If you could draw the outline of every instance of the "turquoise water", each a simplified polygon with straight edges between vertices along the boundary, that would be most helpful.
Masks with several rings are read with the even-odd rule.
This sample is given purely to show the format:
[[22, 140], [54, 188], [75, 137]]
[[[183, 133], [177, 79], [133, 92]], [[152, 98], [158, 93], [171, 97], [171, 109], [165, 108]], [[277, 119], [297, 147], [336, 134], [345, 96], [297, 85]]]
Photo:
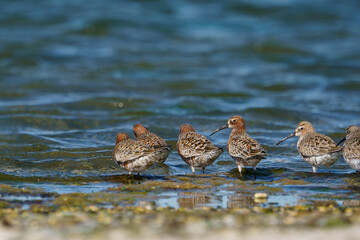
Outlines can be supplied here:
[[[359, 197], [359, 176], [340, 159], [328, 174], [326, 169], [320, 169], [318, 174], [313, 174], [310, 166], [301, 159], [297, 152], [294, 138], [277, 147], [276, 142], [293, 131], [299, 121], [306, 120], [312, 122], [316, 130], [330, 136], [336, 141], [342, 138], [348, 125], [359, 124], [360, 110], [360, 14], [360, 3], [356, 1], [314, 1], [310, 2], [277, 0], [271, 1], [170, 1], [82, 1], [17, 1], [3, 0], [0, 11], [0, 182], [17, 187], [41, 187], [47, 191], [60, 193], [105, 191], [109, 188], [126, 183], [126, 172], [118, 168], [111, 158], [116, 133], [122, 131], [132, 134], [131, 128], [136, 123], [141, 123], [164, 138], [174, 148], [165, 165], [157, 165], [145, 172], [139, 183], [152, 180], [164, 181], [170, 176], [180, 176], [191, 173], [190, 169], [178, 156], [175, 149], [179, 126], [183, 123], [191, 123], [198, 132], [207, 136], [233, 115], [241, 115], [246, 121], [248, 133], [265, 147], [269, 154], [268, 158], [259, 164], [256, 178], [252, 171], [247, 171], [241, 179], [250, 184], [264, 182], [269, 186], [280, 187], [284, 192], [269, 196], [267, 204], [290, 205], [314, 199], [318, 194], [341, 195], [340, 201]], [[253, 193], [243, 193], [218, 185], [204, 194], [209, 197], [199, 205], [228, 207], [231, 199], [245, 197]], [[215, 163], [207, 168], [207, 173], [229, 179], [239, 179], [236, 166], [228, 154], [224, 152]], [[179, 207], [185, 191], [171, 191], [158, 198], [157, 205]], [[230, 131], [223, 131], [209, 138], [217, 145], [225, 146]], [[307, 180], [309, 185], [282, 185], [272, 182], [282, 179]]]

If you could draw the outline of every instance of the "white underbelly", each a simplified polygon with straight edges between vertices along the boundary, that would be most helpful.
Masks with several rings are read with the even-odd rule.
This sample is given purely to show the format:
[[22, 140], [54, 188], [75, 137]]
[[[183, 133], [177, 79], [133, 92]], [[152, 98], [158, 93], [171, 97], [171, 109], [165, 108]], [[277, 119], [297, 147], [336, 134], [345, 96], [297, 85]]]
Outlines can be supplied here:
[[213, 163], [222, 153], [222, 151], [220, 150], [216, 151], [214, 151], [207, 153], [195, 158], [194, 165], [196, 167], [205, 167]]
[[334, 152], [336, 153], [332, 153], [319, 156], [306, 157], [302, 158], [307, 162], [311, 164], [313, 166], [330, 166], [334, 164], [340, 157], [341, 156], [341, 152]]
[[352, 168], [355, 170], [360, 171], [360, 159], [348, 159], [344, 158], [345, 162]]

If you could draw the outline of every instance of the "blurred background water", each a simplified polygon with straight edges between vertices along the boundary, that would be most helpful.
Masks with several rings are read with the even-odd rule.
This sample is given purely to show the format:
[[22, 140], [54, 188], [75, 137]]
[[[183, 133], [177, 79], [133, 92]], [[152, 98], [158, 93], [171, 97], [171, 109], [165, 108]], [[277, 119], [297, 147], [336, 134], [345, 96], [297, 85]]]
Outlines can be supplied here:
[[[311, 173], [311, 167], [301, 159], [297, 152], [294, 139], [276, 147], [276, 142], [293, 131], [299, 121], [306, 120], [312, 122], [316, 130], [339, 140], [344, 136], [346, 126], [359, 123], [360, 111], [360, 2], [356, 0], [335, 1], [265, 0], [240, 1], [230, 0], [217, 1], [205, 0], [188, 1], [162, 0], [137, 1], [33, 0], [19, 1], [1, 0], [0, 16], [0, 181], [18, 187], [39, 187], [60, 193], [103, 191], [109, 187], [122, 184], [117, 177], [126, 173], [115, 165], [111, 157], [116, 133], [122, 130], [132, 135], [131, 127], [136, 123], [141, 123], [167, 140], [174, 148], [165, 165], [154, 167], [144, 173], [144, 181], [158, 179], [190, 173], [190, 169], [177, 155], [175, 147], [179, 126], [183, 123], [191, 123], [199, 133], [208, 135], [234, 114], [245, 117], [249, 134], [260, 142], [269, 151], [269, 157], [258, 165], [258, 176], [255, 180], [251, 171], [243, 177], [243, 181], [265, 181], [272, 187], [272, 181], [285, 178], [304, 179], [311, 182], [311, 186], [282, 187], [285, 193], [272, 199], [275, 204], [294, 204], [305, 195], [315, 193], [348, 194], [349, 198], [359, 198], [359, 188], [342, 189], [349, 179], [360, 180], [341, 158], [332, 168], [331, 175], [324, 168], [316, 175]], [[235, 164], [225, 152], [214, 164], [207, 168], [208, 173], [235, 179], [239, 178]], [[228, 207], [227, 200], [239, 197], [239, 193], [220, 189], [208, 194], [216, 200], [204, 201], [205, 205]], [[167, 198], [158, 200], [159, 205], [179, 207], [178, 192], [174, 191]], [[223, 131], [210, 138], [216, 145], [225, 146], [230, 131]]]

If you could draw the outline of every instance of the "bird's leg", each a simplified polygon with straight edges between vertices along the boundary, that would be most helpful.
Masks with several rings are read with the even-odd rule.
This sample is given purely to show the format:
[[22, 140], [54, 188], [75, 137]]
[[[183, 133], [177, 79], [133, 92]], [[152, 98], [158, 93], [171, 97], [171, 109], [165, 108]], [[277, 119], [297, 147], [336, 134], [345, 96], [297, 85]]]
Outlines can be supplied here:
[[253, 166], [254, 174], [254, 180], [256, 180], [257, 173], [256, 168], [256, 166]]
[[134, 178], [134, 174], [133, 176], [132, 172], [129, 172], [129, 176], [128, 174], [129, 178], [128, 177], [129, 184], [131, 184], [131, 182]]
[[203, 174], [205, 174], [205, 167], [201, 168], [203, 169]]
[[254, 179], [256, 180], [257, 173], [256, 168], [256, 166], [253, 167], [254, 171]]
[[242, 166], [238, 165], [238, 169], [241, 177], [242, 174]]

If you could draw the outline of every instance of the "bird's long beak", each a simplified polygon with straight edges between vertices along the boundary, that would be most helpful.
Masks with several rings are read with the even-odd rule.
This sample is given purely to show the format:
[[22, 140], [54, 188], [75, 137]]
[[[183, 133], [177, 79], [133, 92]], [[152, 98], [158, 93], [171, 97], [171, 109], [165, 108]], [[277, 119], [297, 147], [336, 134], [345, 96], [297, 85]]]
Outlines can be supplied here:
[[336, 146], [338, 146], [343, 142], [346, 140], [346, 136], [339, 142], [338, 142]]
[[211, 136], [217, 132], [230, 127], [227, 125], [229, 124], [225, 124], [225, 125], [217, 129], [213, 132], [209, 135]]
[[280, 141], [275, 145], [278, 145], [284, 141], [290, 138], [295, 136], [295, 131], [289, 135], [281, 140], [282, 141]]

